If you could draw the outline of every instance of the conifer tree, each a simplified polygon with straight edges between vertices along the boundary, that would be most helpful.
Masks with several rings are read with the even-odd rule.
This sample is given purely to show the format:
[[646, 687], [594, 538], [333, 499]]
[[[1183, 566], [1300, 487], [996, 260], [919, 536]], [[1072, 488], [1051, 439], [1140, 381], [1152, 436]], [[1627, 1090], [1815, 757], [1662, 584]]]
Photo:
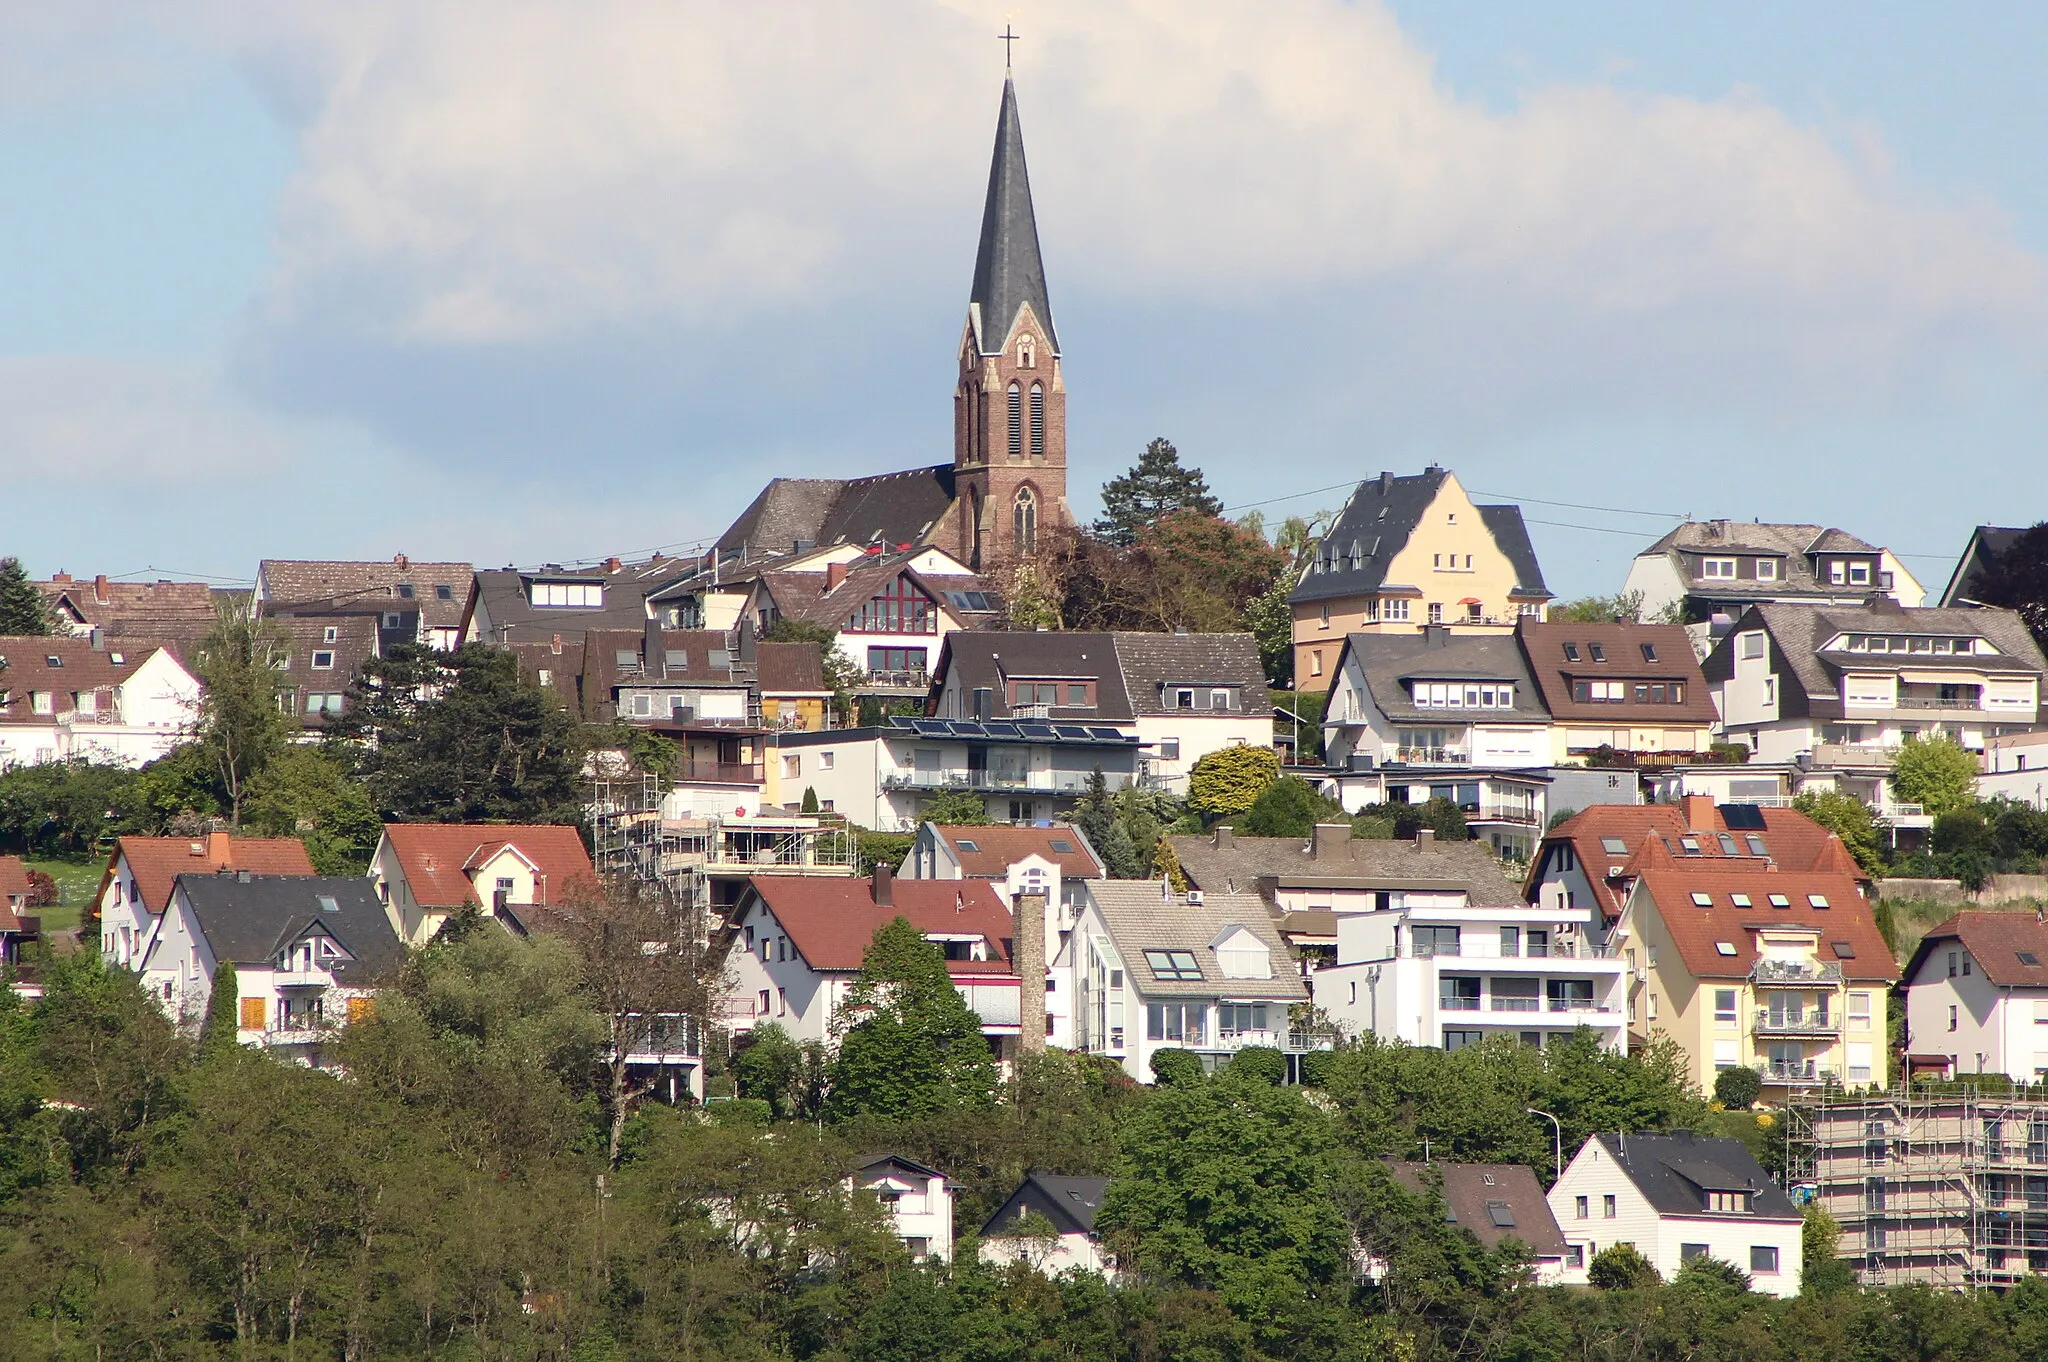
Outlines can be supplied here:
[[239, 986], [236, 968], [232, 960], [221, 960], [216, 967], [199, 1041], [199, 1052], [202, 1060], [209, 1060], [223, 1053], [231, 1053], [239, 1041]]
[[46, 635], [52, 632], [52, 623], [48, 609], [42, 595], [29, 578], [20, 560], [11, 556], [0, 559], [0, 635]]
[[1171, 513], [1188, 510], [1210, 518], [1221, 515], [1221, 502], [1211, 494], [1200, 469], [1182, 467], [1176, 447], [1163, 437], [1151, 440], [1136, 466], [1104, 486], [1102, 494], [1104, 514], [1095, 524], [1096, 535], [1125, 548], [1136, 542], [1139, 532]]

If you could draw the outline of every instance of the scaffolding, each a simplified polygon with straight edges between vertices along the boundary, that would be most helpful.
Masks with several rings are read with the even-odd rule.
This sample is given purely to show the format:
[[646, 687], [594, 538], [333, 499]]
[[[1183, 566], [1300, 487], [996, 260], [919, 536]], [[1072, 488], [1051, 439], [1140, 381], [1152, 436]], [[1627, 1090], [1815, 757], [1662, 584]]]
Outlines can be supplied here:
[[1936, 1087], [1904, 1085], [1893, 1091], [1849, 1096], [1829, 1091], [1787, 1113], [1787, 1185], [1807, 1188], [1843, 1228], [1839, 1248], [1868, 1286], [1918, 1282], [1949, 1289], [2004, 1288], [2027, 1276], [2048, 1274], [2048, 1088], [1994, 1089], [1963, 1083]]

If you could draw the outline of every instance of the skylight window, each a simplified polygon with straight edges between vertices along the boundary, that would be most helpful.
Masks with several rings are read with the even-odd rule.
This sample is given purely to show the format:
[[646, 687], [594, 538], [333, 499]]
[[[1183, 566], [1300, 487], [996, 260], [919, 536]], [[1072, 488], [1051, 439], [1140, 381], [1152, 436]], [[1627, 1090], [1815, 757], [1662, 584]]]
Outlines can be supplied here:
[[1826, 896], [1818, 894], [1809, 894], [1807, 898], [1809, 905], [1815, 909], [1828, 909], [1830, 905]]
[[1711, 893], [1700, 891], [1696, 891], [1691, 894], [1691, 901], [1696, 906], [1709, 908], [1713, 906], [1713, 899]]
[[1767, 846], [1763, 838], [1755, 834], [1747, 834], [1745, 840], [1751, 854], [1757, 856], [1768, 856]]
[[1654, 645], [1649, 642], [1644, 642], [1639, 645], [1643, 659], [1647, 663], [1655, 663], [1659, 661]]
[[1178, 950], [1145, 949], [1143, 955], [1156, 980], [1195, 982], [1201, 981], [1203, 976], [1199, 963], [1191, 952]]
[[332, 895], [316, 895], [316, 900], [322, 912], [339, 912], [338, 898]]
[[1053, 839], [1049, 841], [1049, 848], [1057, 853], [1066, 854], [1072, 854], [1075, 849], [1071, 842], [1063, 839]]
[[64, 665], [61, 657], [57, 655], [46, 655], [46, 665], [52, 668], [60, 668]]
[[1739, 908], [1749, 908], [1753, 906], [1751, 896], [1745, 893], [1731, 893], [1730, 897], [1732, 905]]
[[1852, 942], [1837, 940], [1830, 943], [1833, 950], [1838, 959], [1847, 960], [1856, 959], [1856, 953]]
[[1510, 1206], [1503, 1201], [1487, 1201], [1486, 1208], [1490, 1221], [1496, 1228], [1513, 1228], [1517, 1225]]
[[1597, 663], [1603, 663], [1607, 660], [1603, 644], [1597, 642], [1593, 642], [1588, 645], [1592, 660]]
[[1790, 900], [1786, 895], [1774, 893], [1768, 896], [1770, 906], [1779, 909], [1786, 909], [1790, 907]]
[[1726, 941], [1716, 941], [1715, 946], [1717, 953], [1725, 957], [1734, 957], [1737, 953], [1737, 949], [1733, 943]]
[[2018, 951], [2016, 956], [2021, 964], [2027, 966], [2038, 966], [2040, 962], [2037, 955], [2030, 951]]
[[1602, 849], [1610, 855], [1625, 855], [1627, 851], [1627, 846], [1624, 838], [1611, 836], [1601, 838]]
[[978, 853], [979, 849], [978, 845], [975, 841], [968, 839], [958, 839], [957, 844], [960, 850], [972, 853]]
[[1577, 643], [1567, 642], [1562, 645], [1567, 661], [1576, 662], [1580, 661], [1580, 653]]
[[1692, 837], [1683, 837], [1680, 844], [1686, 855], [1696, 856], [1702, 853], [1699, 841]]
[[1738, 846], [1733, 836], [1727, 833], [1718, 833], [1717, 839], [1723, 854], [1729, 856], [1735, 856], [1739, 854]]

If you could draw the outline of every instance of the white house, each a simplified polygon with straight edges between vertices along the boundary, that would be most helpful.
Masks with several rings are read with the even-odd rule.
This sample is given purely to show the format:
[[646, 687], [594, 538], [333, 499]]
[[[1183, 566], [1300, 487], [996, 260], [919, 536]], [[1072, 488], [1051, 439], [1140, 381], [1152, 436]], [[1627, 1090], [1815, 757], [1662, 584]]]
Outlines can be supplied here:
[[102, 955], [108, 965], [136, 968], [159, 919], [169, 903], [178, 876], [246, 872], [262, 875], [312, 876], [315, 872], [302, 842], [295, 838], [252, 838], [216, 831], [192, 838], [123, 836], [116, 841], [87, 922], [97, 921]]
[[1904, 972], [1907, 1033], [1905, 1050], [1916, 1071], [1930, 1068], [1939, 1059], [1951, 1078], [1987, 1073], [2005, 1074], [2018, 1083], [2039, 1083], [2048, 1078], [2048, 926], [2038, 914], [1968, 911], [1957, 914], [1926, 932]]
[[1106, 870], [1079, 827], [1058, 822], [1031, 826], [948, 826], [920, 824], [915, 842], [899, 868], [898, 875], [907, 879], [982, 879], [997, 884], [1005, 902], [1014, 905], [1022, 894], [1046, 896], [1045, 940], [1048, 961], [1055, 956], [1084, 904], [1088, 882], [1106, 878]]
[[[1335, 960], [1308, 976], [1315, 1004], [1347, 1032], [1454, 1050], [1493, 1036], [1508, 1035], [1532, 1046], [1560, 1043], [1582, 1026], [1590, 1027], [1604, 1047], [1619, 1052], [1626, 1046], [1626, 969], [1604, 940], [1593, 904], [1571, 906], [1562, 892], [1528, 903], [1508, 884], [1475, 887], [1468, 873], [1449, 874], [1429, 857], [1435, 841], [1426, 828], [1412, 845], [1413, 870], [1399, 875], [1399, 850], [1376, 867], [1375, 889], [1329, 899], [1336, 918]], [[1342, 840], [1350, 829], [1338, 826], [1316, 831]], [[1386, 844], [1407, 851], [1411, 843]]]
[[1131, 1078], [1149, 1084], [1153, 1055], [1168, 1048], [1193, 1052], [1212, 1069], [1246, 1048], [1267, 1046], [1293, 1057], [1306, 1049], [1329, 1048], [1329, 1039], [1301, 1036], [1294, 1029], [1289, 1009], [1307, 1000], [1307, 990], [1262, 900], [1254, 894], [1173, 893], [1163, 881], [1102, 881], [1089, 884], [1087, 903], [1053, 966], [1058, 997], [1073, 1000], [1072, 1049], [1116, 1058]]
[[880, 928], [901, 915], [945, 953], [948, 972], [970, 1007], [981, 1017], [983, 1034], [999, 1059], [1013, 1056], [1019, 1031], [1019, 981], [1011, 957], [1011, 914], [989, 881], [902, 881], [886, 866], [879, 866], [871, 878], [757, 877], [751, 880], [734, 914], [735, 927], [726, 967], [727, 1026], [739, 1032], [773, 1021], [799, 1041], [834, 1042], [834, 1023], [859, 974], [865, 950]]
[[1878, 592], [1910, 608], [1922, 605], [1926, 591], [1890, 550], [1875, 546], [1841, 530], [1815, 525], [1711, 520], [1685, 523], [1664, 535], [1635, 558], [1622, 589], [1640, 595], [1639, 614], [1647, 620], [1674, 609], [1688, 622], [1735, 617], [1753, 605], [1766, 602], [1853, 603]]
[[1548, 1193], [1548, 1203], [1566, 1242], [1564, 1282], [1584, 1282], [1584, 1270], [1598, 1252], [1620, 1242], [1630, 1244], [1669, 1282], [1689, 1259], [1706, 1254], [1748, 1273], [1754, 1290], [1783, 1297], [1798, 1295], [1802, 1268], [1802, 1215], [1738, 1140], [1700, 1137], [1684, 1129], [1665, 1134], [1603, 1133], [1589, 1137]]
[[154, 644], [55, 635], [0, 637], [0, 768], [75, 759], [139, 767], [161, 756], [189, 736], [196, 721], [201, 685], [168, 650]]
[[[1070, 1269], [1110, 1277], [1115, 1270], [1094, 1227], [1111, 1179], [1099, 1176], [1064, 1176], [1033, 1170], [997, 1211], [981, 1226], [979, 1251], [982, 1262], [999, 1265], [1023, 1261], [1050, 1278]], [[1033, 1215], [1051, 1225], [1051, 1236], [1019, 1234], [1020, 1222]]]
[[890, 1214], [895, 1231], [914, 1258], [934, 1257], [950, 1261], [954, 1247], [953, 1193], [944, 1174], [900, 1155], [888, 1153], [864, 1158], [855, 1173], [855, 1185], [876, 1195]]
[[426, 945], [451, 914], [470, 904], [524, 934], [521, 910], [557, 905], [580, 890], [594, 889], [596, 880], [591, 860], [574, 825], [452, 824], [387, 824], [370, 864], [369, 877], [388, 910], [394, 928], [409, 945]]
[[237, 874], [181, 874], [138, 964], [144, 986], [174, 1020], [195, 1026], [208, 1010], [216, 967], [224, 961], [235, 964], [238, 992], [239, 1040], [317, 1067], [322, 1064], [322, 1047], [333, 1029], [364, 1014], [378, 985], [394, 980], [405, 953], [369, 881], [358, 878]]

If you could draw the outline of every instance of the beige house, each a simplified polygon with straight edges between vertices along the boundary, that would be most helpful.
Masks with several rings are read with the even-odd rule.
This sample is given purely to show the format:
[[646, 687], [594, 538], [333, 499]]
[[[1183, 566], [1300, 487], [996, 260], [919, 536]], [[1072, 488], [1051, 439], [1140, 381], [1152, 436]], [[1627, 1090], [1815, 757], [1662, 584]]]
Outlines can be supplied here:
[[1293, 620], [1294, 678], [1297, 689], [1323, 691], [1346, 637], [1353, 632], [1411, 634], [1432, 623], [1460, 632], [1509, 633], [1523, 617], [1540, 620], [1550, 597], [1517, 506], [1475, 504], [1452, 472], [1433, 465], [1419, 475], [1399, 477], [1387, 472], [1359, 484], [1326, 534], [1290, 596]]
[[1782, 871], [1768, 856], [1701, 856], [1653, 836], [1631, 866], [1634, 880], [1610, 940], [1630, 969], [1630, 1032], [1646, 1041], [1668, 1036], [1688, 1055], [1690, 1079], [1710, 1092], [1719, 1070], [1753, 1067], [1763, 1080], [1766, 1100], [1775, 1103], [1803, 1095], [1831, 1082], [1854, 1089], [1882, 1088], [1889, 1082], [1885, 995], [1900, 973], [1854, 877], [1840, 872]]
[[555, 907], [596, 887], [595, 870], [574, 826], [488, 824], [387, 824], [371, 862], [369, 875], [399, 937], [410, 947], [428, 944], [451, 915], [470, 905], [523, 935], [535, 910]]

